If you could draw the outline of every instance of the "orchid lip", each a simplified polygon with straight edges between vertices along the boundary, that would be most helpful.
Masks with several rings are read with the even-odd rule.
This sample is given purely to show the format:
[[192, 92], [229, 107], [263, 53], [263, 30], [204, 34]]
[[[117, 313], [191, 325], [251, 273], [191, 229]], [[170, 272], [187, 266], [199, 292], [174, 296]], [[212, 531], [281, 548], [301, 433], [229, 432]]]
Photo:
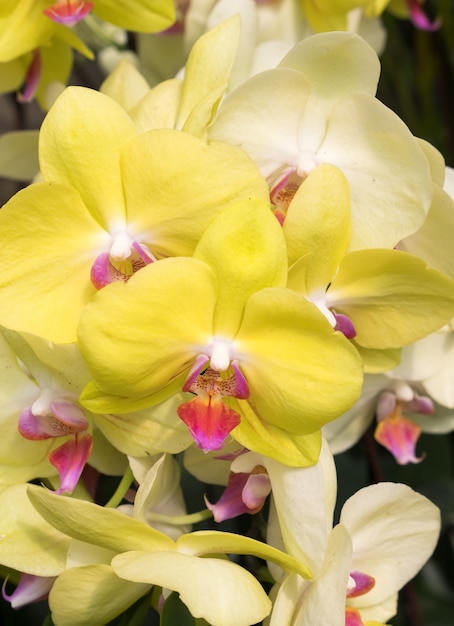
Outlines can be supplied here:
[[71, 27], [84, 18], [93, 9], [94, 5], [92, 2], [88, 2], [84, 0], [57, 0], [53, 5], [43, 10], [43, 13], [53, 21], [62, 24], [66, 26]]

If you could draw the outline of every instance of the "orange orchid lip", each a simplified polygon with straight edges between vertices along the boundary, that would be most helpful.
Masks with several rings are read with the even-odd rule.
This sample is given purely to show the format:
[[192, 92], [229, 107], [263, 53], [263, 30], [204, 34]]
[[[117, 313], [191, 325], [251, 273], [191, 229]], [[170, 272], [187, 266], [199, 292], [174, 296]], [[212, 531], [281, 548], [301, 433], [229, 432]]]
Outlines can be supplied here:
[[43, 10], [43, 13], [53, 21], [70, 27], [85, 18], [87, 14], [91, 12], [94, 6], [94, 3], [83, 0], [58, 0], [53, 5]]

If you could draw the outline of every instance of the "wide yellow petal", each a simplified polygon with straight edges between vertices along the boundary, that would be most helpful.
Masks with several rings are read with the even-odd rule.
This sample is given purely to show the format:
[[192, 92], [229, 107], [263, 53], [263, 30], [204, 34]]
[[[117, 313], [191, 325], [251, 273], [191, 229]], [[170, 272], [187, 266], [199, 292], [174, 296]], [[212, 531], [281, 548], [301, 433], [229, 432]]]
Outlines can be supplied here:
[[112, 560], [112, 567], [118, 575], [128, 580], [158, 585], [178, 592], [181, 599], [187, 606], [194, 617], [203, 617], [213, 626], [249, 626], [262, 620], [270, 613], [271, 603], [259, 582], [248, 572], [236, 564], [224, 559], [204, 558], [173, 552], [164, 551], [152, 554], [138, 551], [119, 555]]
[[97, 293], [90, 305], [86, 307], [79, 329], [79, 337], [81, 350], [100, 390], [105, 393], [138, 399], [147, 397], [159, 392], [191, 366], [195, 358], [209, 342], [211, 336], [213, 315], [216, 298], [216, 283], [214, 275], [207, 265], [195, 259], [183, 257], [174, 257], [151, 264], [137, 272], [127, 283], [113, 283]]
[[287, 275], [286, 247], [281, 227], [269, 208], [269, 202], [251, 199], [239, 201], [221, 213], [207, 228], [194, 253], [194, 257], [203, 261], [211, 267], [217, 277], [218, 291], [214, 322], [214, 333], [221, 337], [231, 337], [235, 335], [242, 317], [245, 304], [250, 295], [264, 287], [285, 286]]
[[95, 564], [78, 567], [73, 567], [65, 571], [59, 576], [54, 584], [49, 596], [49, 605], [52, 615], [52, 620], [55, 626], [104, 626], [124, 611], [149, 590], [150, 586], [146, 584], [132, 583], [119, 578], [108, 564]]
[[366, 348], [393, 349], [407, 345], [438, 329], [449, 321], [454, 314], [454, 281], [436, 270], [429, 269], [421, 259], [401, 251], [381, 249], [357, 251], [346, 256], [341, 264], [339, 271], [327, 293], [326, 305], [348, 316], [352, 321], [356, 330], [355, 342]]
[[70, 87], [65, 90], [52, 107], [42, 124], [39, 143], [39, 151], [41, 171], [45, 180], [52, 183], [64, 183], [74, 186], [79, 192], [85, 204], [95, 219], [105, 228], [116, 223], [123, 224], [125, 220], [125, 206], [120, 166], [120, 155], [124, 146], [136, 133], [134, 124], [122, 107], [106, 95], [84, 87]]
[[339, 169], [328, 164], [322, 164], [311, 172], [296, 193], [289, 207], [283, 226], [283, 230], [287, 244], [289, 263], [293, 264], [296, 260], [306, 254], [311, 253], [305, 272], [305, 286], [308, 293], [319, 291], [323, 293], [337, 270], [339, 263], [349, 244], [350, 234], [350, 192], [347, 180]]
[[129, 232], [148, 245], [157, 258], [179, 255], [191, 255], [208, 223], [223, 209], [238, 199], [256, 197], [268, 200], [267, 186], [254, 164], [244, 152], [232, 146], [219, 143], [208, 145], [203, 141], [183, 132], [169, 129], [156, 129], [139, 135], [124, 149], [121, 159]]
[[41, 517], [27, 499], [27, 484], [20, 484], [4, 488], [0, 492], [0, 503], [2, 512], [1, 529], [2, 539], [0, 543], [0, 560], [3, 565], [27, 573], [39, 576], [56, 576], [64, 569], [69, 541], [69, 537], [57, 530]]
[[174, 3], [170, 0], [142, 0], [139, 2], [132, 0], [96, 0], [94, 13], [104, 20], [128, 30], [147, 33], [154, 33], [165, 29], [171, 26], [175, 20], [175, 12]]
[[356, 351], [341, 333], [335, 333], [326, 319], [317, 308], [303, 297], [287, 289], [269, 288], [254, 294], [247, 303], [242, 324], [235, 340], [240, 365], [251, 391], [251, 402], [262, 419], [291, 433], [306, 434], [319, 430], [323, 424], [337, 417], [351, 406], [360, 394], [362, 379], [362, 364]]
[[238, 404], [241, 415], [241, 423], [230, 433], [235, 440], [245, 447], [257, 453], [278, 461], [285, 465], [296, 467], [304, 467], [313, 465], [318, 461], [321, 444], [321, 432], [317, 431], [307, 435], [298, 435], [287, 431], [275, 425], [260, 419], [249, 403], [240, 400]]
[[106, 234], [88, 213], [77, 191], [70, 186], [44, 183], [37, 183], [16, 194], [3, 208], [0, 214], [0, 236], [3, 252], [0, 283], [0, 322], [5, 326], [15, 330], [28, 332], [58, 343], [70, 343], [76, 340], [76, 329], [81, 311], [95, 291], [90, 281], [90, 271], [92, 263], [101, 250]]

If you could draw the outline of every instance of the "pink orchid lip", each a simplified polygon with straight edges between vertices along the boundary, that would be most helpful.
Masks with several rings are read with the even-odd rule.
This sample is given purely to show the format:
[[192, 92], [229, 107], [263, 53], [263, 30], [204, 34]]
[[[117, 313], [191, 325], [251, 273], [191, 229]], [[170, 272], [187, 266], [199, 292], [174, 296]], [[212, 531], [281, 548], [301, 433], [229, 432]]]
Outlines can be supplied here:
[[53, 5], [43, 10], [43, 13], [53, 21], [60, 24], [70, 27], [74, 26], [78, 22], [85, 18], [87, 14], [91, 12], [94, 6], [94, 3], [83, 0], [58, 0]]
[[76, 435], [51, 452], [48, 458], [50, 462], [58, 471], [60, 479], [60, 485], [59, 489], [55, 491], [56, 494], [69, 493], [73, 492], [91, 453], [93, 445], [93, 437], [88, 433], [84, 432]]
[[94, 287], [99, 290], [111, 283], [119, 281], [127, 282], [132, 275], [147, 265], [157, 260], [144, 246], [135, 241], [131, 245], [131, 253], [128, 258], [122, 261], [118, 261], [111, 256], [108, 252], [102, 253], [96, 258], [92, 266], [90, 274], [91, 281]]
[[233, 518], [245, 513], [254, 514], [258, 512], [263, 508], [266, 498], [271, 491], [271, 484], [267, 473], [263, 466], [257, 466], [252, 473], [240, 473], [230, 472], [228, 484], [221, 497], [216, 504], [211, 504], [205, 496], [206, 507], [213, 512], [214, 520], [218, 522]]
[[50, 401], [48, 405], [38, 411], [38, 409], [33, 410], [33, 406], [27, 407], [20, 413], [18, 425], [20, 434], [26, 439], [35, 441], [65, 437], [70, 437], [63, 444], [53, 450], [48, 457], [49, 462], [58, 470], [60, 478], [60, 486], [56, 493], [72, 493], [75, 488], [90, 455], [93, 445], [93, 438], [87, 431], [89, 427], [89, 423], [82, 408], [74, 402], [64, 399], [58, 398]]
[[33, 407], [26, 407], [21, 413], [19, 417], [18, 427], [21, 435], [25, 438], [31, 440], [41, 440], [69, 435], [84, 431], [88, 428], [89, 424], [81, 407], [74, 403], [66, 400], [55, 400], [50, 403], [49, 408], [45, 413], [38, 413], [33, 411]]
[[283, 225], [286, 217], [289, 206], [300, 186], [304, 180], [304, 178], [298, 175], [294, 167], [287, 167], [281, 174], [273, 184], [270, 190], [270, 199], [271, 203], [274, 207], [273, 211], [280, 224]]
[[352, 607], [346, 607], [345, 612], [345, 626], [365, 626], [362, 620], [359, 612], [356, 608]]
[[196, 358], [183, 387], [183, 391], [193, 392], [197, 397], [180, 405], [176, 410], [179, 416], [189, 429], [196, 445], [205, 451], [221, 449], [228, 435], [241, 421], [240, 414], [223, 401], [223, 397], [234, 397], [240, 399], [245, 399], [249, 397], [249, 388], [236, 360], [229, 364], [234, 373], [229, 376], [222, 377], [219, 371], [211, 367], [205, 367], [210, 360], [206, 354], [200, 354]]
[[397, 404], [395, 410], [388, 416], [382, 419], [378, 420], [374, 435], [375, 440], [386, 448], [392, 454], [399, 465], [405, 465], [411, 463], [419, 463], [424, 459], [425, 455], [417, 457], [415, 453], [416, 444], [421, 434], [421, 429], [418, 424], [401, 414], [399, 405]]

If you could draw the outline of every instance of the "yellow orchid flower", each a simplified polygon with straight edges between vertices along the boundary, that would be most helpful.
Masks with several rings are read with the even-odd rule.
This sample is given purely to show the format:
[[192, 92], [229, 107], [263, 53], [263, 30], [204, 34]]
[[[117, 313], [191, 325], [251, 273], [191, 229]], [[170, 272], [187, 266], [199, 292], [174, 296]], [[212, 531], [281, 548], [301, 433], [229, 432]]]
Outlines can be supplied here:
[[97, 413], [121, 413], [154, 405], [180, 390], [192, 392], [196, 397], [180, 406], [178, 412], [199, 446], [205, 449], [220, 449], [229, 433], [244, 446], [292, 465], [310, 464], [316, 461], [320, 444], [319, 429], [322, 424], [338, 416], [342, 406], [349, 406], [358, 394], [362, 380], [362, 366], [356, 352], [341, 333], [336, 333], [316, 307], [302, 296], [285, 288], [287, 269], [285, 244], [281, 227], [265, 203], [240, 201], [222, 212], [208, 227], [195, 250], [194, 256], [168, 259], [149, 265], [125, 283], [112, 284], [101, 290], [84, 311], [79, 329], [80, 347], [94, 378], [80, 399], [88, 409]]
[[81, 311], [98, 288], [115, 279], [125, 280], [135, 271], [154, 260], [170, 256], [192, 254], [203, 231], [214, 216], [239, 197], [268, 197], [266, 184], [247, 155], [237, 148], [219, 143], [210, 145], [183, 132], [165, 129], [138, 134], [132, 121], [122, 107], [108, 97], [90, 89], [75, 87], [65, 90], [44, 120], [40, 134], [40, 163], [43, 182], [36, 183], [16, 194], [3, 208], [0, 215], [0, 238], [4, 247], [4, 272], [0, 287], [0, 301], [9, 303], [1, 306], [0, 321], [7, 327], [41, 336], [57, 343], [70, 343], [76, 340], [76, 328]]

